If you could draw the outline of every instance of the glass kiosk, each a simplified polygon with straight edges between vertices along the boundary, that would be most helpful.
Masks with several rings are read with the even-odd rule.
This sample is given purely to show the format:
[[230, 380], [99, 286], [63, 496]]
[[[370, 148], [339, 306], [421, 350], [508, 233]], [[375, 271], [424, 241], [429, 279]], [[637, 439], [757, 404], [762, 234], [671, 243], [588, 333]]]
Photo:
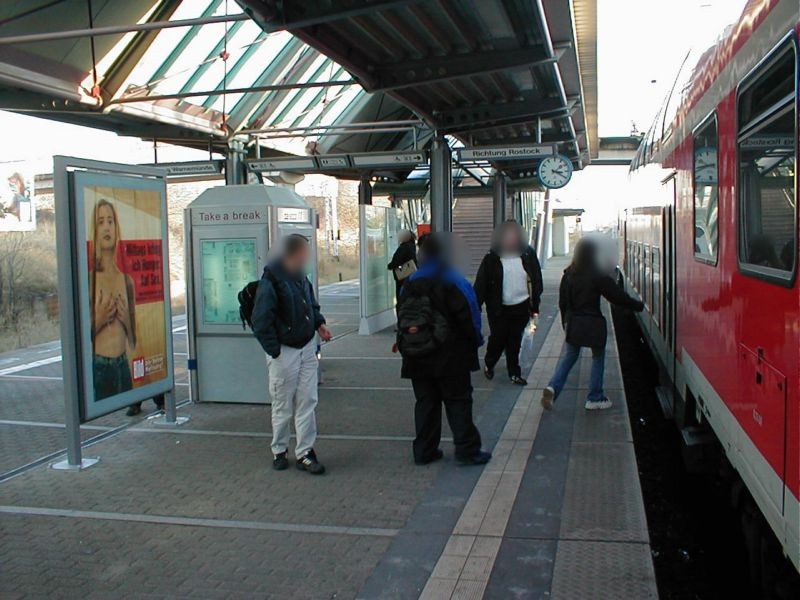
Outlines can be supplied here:
[[185, 208], [184, 220], [185, 226], [187, 293], [187, 329], [189, 345], [189, 374], [192, 401], [259, 403], [269, 403], [265, 354], [249, 329], [244, 330], [239, 316], [238, 292], [249, 282], [260, 278], [270, 247], [283, 236], [292, 233], [299, 233], [307, 237], [312, 245], [311, 281], [317, 291], [316, 238], [315, 232], [316, 218], [313, 210], [298, 194], [287, 188], [259, 185], [239, 185], [210, 188], [202, 193]]

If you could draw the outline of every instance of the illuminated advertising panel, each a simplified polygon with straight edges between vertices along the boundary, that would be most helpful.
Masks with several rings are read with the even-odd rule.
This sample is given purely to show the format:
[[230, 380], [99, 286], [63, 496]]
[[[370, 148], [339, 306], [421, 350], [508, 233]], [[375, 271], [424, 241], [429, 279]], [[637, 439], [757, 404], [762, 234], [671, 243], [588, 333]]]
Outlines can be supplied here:
[[76, 259], [78, 266], [78, 308], [81, 315], [80, 326], [83, 396], [81, 418], [85, 421], [173, 388], [171, 320], [168, 267], [166, 195], [164, 180], [118, 174], [77, 171], [72, 174], [72, 190], [74, 205]]

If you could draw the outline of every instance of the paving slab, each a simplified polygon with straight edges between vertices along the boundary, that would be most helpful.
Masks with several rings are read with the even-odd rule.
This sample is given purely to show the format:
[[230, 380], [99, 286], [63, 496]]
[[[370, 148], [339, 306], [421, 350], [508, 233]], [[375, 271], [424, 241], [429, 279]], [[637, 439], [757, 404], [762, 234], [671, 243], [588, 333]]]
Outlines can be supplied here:
[[[209, 600], [235, 598], [252, 600], [275, 599], [313, 600], [354, 597], [358, 588], [390, 542], [389, 537], [328, 535], [167, 525], [50, 517], [2, 515], [0, 519], [0, 562], [4, 566], [0, 582], [0, 596], [7, 598], [91, 599], [200, 598]], [[314, 569], [302, 568], [311, 562]]]

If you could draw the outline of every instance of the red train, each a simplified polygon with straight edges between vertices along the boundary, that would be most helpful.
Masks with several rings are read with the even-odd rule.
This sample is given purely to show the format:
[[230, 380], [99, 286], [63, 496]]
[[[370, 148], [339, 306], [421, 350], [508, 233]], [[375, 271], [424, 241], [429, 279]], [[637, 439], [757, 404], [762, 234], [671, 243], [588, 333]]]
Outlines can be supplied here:
[[640, 207], [628, 208], [619, 226], [624, 240], [623, 279], [632, 292], [639, 294], [649, 308], [640, 318], [645, 335], [674, 388], [666, 401], [688, 444], [709, 437], [734, 469], [741, 493], [735, 499], [746, 513], [748, 503], [763, 515], [763, 532], [749, 545], [754, 568], [769, 569], [763, 550], [773, 543], [800, 571], [800, 283], [798, 279], [798, 61], [800, 30], [799, 0], [750, 0], [740, 18], [689, 72], [687, 85], [674, 93], [643, 140], [632, 165], [632, 179], [661, 174]]

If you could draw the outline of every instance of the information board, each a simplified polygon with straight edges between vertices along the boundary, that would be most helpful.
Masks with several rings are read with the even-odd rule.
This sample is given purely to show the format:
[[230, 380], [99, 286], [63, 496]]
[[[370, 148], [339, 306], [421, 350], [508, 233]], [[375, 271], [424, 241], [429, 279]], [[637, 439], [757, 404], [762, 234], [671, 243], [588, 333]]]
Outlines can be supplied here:
[[219, 239], [215, 240], [202, 240], [200, 245], [203, 303], [203, 323], [211, 325], [240, 324], [238, 294], [248, 283], [258, 278], [257, 265], [257, 245], [255, 239]]

